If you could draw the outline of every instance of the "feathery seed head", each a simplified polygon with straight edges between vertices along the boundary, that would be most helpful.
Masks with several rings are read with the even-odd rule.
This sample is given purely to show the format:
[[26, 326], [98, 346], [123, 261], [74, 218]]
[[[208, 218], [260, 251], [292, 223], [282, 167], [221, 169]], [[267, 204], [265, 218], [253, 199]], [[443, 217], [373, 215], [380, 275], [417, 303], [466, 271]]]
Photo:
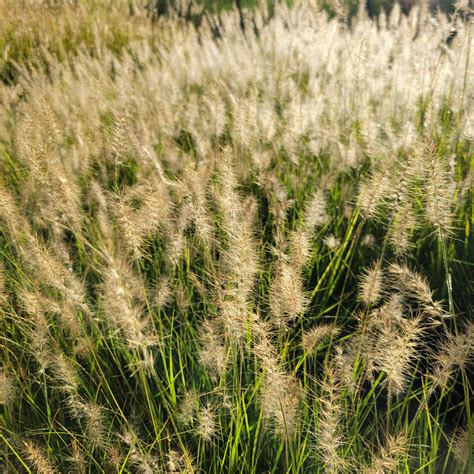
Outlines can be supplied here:
[[308, 258], [310, 254], [310, 242], [308, 233], [303, 229], [300, 228], [295, 231], [293, 231], [290, 238], [291, 242], [290, 249], [290, 259], [293, 266], [301, 271], [303, 270], [307, 262]]
[[373, 352], [367, 356], [373, 368], [378, 371], [380, 370], [386, 373], [389, 393], [389, 395], [398, 394], [402, 393], [405, 389], [409, 378], [413, 362], [418, 355], [418, 349], [421, 343], [421, 337], [425, 329], [421, 317], [414, 317], [410, 319], [402, 319], [396, 322], [392, 319], [392, 323], [383, 321], [375, 324], [371, 331], [374, 339]]
[[363, 215], [370, 219], [376, 217], [378, 211], [378, 207], [381, 201], [386, 194], [389, 186], [388, 178], [386, 172], [382, 171], [373, 172], [371, 176], [364, 182], [360, 186], [358, 196], [357, 204]]
[[382, 446], [376, 456], [372, 460], [371, 464], [366, 468], [363, 469], [364, 474], [385, 474], [394, 472], [398, 465], [401, 458], [407, 454], [407, 440], [406, 436], [403, 432], [396, 436], [388, 435], [386, 441], [385, 446]]
[[102, 448], [107, 447], [107, 435], [104, 408], [94, 403], [84, 403], [82, 406], [83, 419], [85, 420], [85, 428], [86, 440], [94, 447], [100, 447]]
[[463, 330], [456, 334], [448, 334], [445, 340], [436, 351], [432, 351], [433, 371], [431, 378], [433, 379], [434, 387], [439, 387], [446, 389], [456, 370], [465, 367], [473, 361], [474, 357], [474, 324], [470, 322], [464, 324]]
[[303, 314], [307, 306], [307, 298], [303, 286], [303, 282], [299, 268], [281, 258], [277, 262], [274, 276], [271, 282], [269, 299], [270, 306], [276, 325], [284, 327], [289, 323], [294, 320], [299, 316]]
[[213, 377], [220, 377], [224, 375], [227, 368], [227, 352], [223, 342], [223, 337], [217, 330], [214, 323], [213, 325], [211, 321], [204, 321], [201, 327], [200, 332], [201, 347], [200, 358], [202, 364], [209, 369]]
[[370, 267], [367, 269], [360, 279], [358, 296], [361, 301], [367, 305], [374, 304], [378, 302], [382, 295], [382, 284], [383, 274], [379, 260]]
[[3, 367], [0, 371], [0, 405], [6, 405], [10, 403], [14, 399], [16, 391], [16, 386], [15, 381], [11, 375]]
[[411, 203], [407, 201], [401, 204], [395, 211], [388, 235], [388, 239], [391, 246], [397, 255], [404, 255], [413, 245], [411, 242], [411, 234], [417, 225], [417, 221], [413, 211]]
[[324, 194], [322, 190], [318, 190], [313, 194], [311, 198], [308, 202], [305, 209], [304, 218], [304, 225], [310, 235], [316, 227], [320, 227], [327, 223], [329, 218], [326, 212], [326, 200]]
[[337, 248], [340, 244], [340, 240], [332, 234], [328, 234], [330, 235], [325, 236], [323, 240], [323, 242], [326, 246], [332, 250]]
[[444, 312], [440, 302], [433, 300], [433, 294], [426, 279], [420, 274], [412, 270], [407, 265], [399, 265], [395, 263], [391, 263], [388, 269], [389, 273], [392, 278], [393, 285], [400, 291], [409, 297], [413, 298], [419, 302], [424, 313], [431, 317], [436, 317], [443, 316]]
[[63, 353], [59, 352], [54, 354], [51, 363], [54, 375], [59, 389], [63, 391], [70, 396], [74, 396], [77, 392], [79, 385], [79, 378], [75, 368], [71, 360]]
[[344, 442], [342, 431], [342, 419], [343, 413], [341, 388], [338, 382], [337, 373], [331, 365], [325, 365], [325, 378], [321, 385], [320, 407], [318, 411], [318, 428], [315, 434], [317, 445], [317, 449], [328, 473], [335, 474], [344, 469], [347, 463], [340, 452]]
[[185, 394], [183, 399], [180, 405], [178, 418], [181, 423], [186, 427], [192, 425], [195, 419], [198, 403], [198, 396], [194, 391], [190, 390]]
[[451, 233], [454, 216], [452, 209], [454, 199], [453, 198], [456, 188], [447, 168], [446, 164], [442, 162], [442, 158], [434, 145], [428, 145], [424, 163], [425, 167], [425, 180], [424, 187], [425, 207], [424, 211], [426, 220], [437, 230], [439, 239], [444, 239]]
[[6, 290], [6, 275], [5, 268], [2, 262], [0, 262], [0, 305], [4, 303], [7, 299]]
[[354, 393], [356, 388], [356, 381], [354, 375], [354, 366], [357, 355], [355, 344], [350, 344], [345, 347], [339, 344], [335, 347], [334, 356], [334, 369], [341, 386], [346, 389], [350, 393]]
[[308, 330], [303, 333], [302, 342], [303, 348], [306, 353], [311, 354], [317, 347], [321, 342], [328, 338], [335, 337], [339, 334], [340, 328], [334, 324], [320, 324]]
[[474, 429], [471, 425], [471, 430], [465, 429], [458, 429], [453, 438], [453, 454], [463, 470], [467, 467], [469, 460], [473, 458], [474, 454]]
[[193, 460], [190, 454], [186, 451], [182, 452], [175, 450], [170, 450], [167, 454], [167, 459], [165, 467], [165, 472], [171, 474], [177, 473], [188, 474], [194, 473], [195, 471], [193, 464]]
[[107, 447], [106, 451], [107, 455], [107, 465], [108, 465], [113, 468], [113, 469], [120, 470], [121, 467], [123, 463], [124, 455], [117, 446], [112, 445]]
[[71, 466], [70, 470], [71, 474], [86, 474], [87, 470], [85, 456], [78, 443], [74, 438], [71, 443], [71, 447], [69, 449], [70, 454], [67, 459]]
[[52, 474], [57, 472], [54, 466], [47, 457], [39, 446], [31, 440], [27, 440], [23, 442], [23, 451], [25, 455], [27, 461], [30, 465], [32, 467], [40, 474]]
[[292, 376], [285, 373], [278, 365], [277, 360], [267, 360], [264, 366], [264, 381], [262, 385], [260, 402], [266, 419], [270, 421], [275, 432], [285, 438], [289, 438], [294, 434], [298, 427], [300, 419], [299, 411], [300, 395], [300, 391], [296, 379]]
[[216, 416], [213, 408], [209, 404], [200, 408], [197, 414], [197, 421], [196, 432], [199, 437], [205, 442], [210, 442], [216, 434], [217, 429], [217, 425]]

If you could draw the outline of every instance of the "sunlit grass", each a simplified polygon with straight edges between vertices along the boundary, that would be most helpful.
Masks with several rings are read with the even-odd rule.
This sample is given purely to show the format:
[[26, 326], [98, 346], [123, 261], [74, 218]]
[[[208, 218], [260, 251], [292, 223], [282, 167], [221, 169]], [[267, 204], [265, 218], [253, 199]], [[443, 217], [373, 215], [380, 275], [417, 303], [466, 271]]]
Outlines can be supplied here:
[[[471, 292], [474, 247], [472, 236], [473, 94], [472, 29], [462, 8], [451, 19], [416, 7], [407, 18], [396, 7], [389, 18], [370, 20], [359, 14], [348, 27], [341, 14], [331, 17], [307, 1], [269, 11], [265, 5], [245, 12], [246, 30], [242, 30], [238, 11], [205, 16], [198, 29], [174, 15], [154, 19], [143, 4], [83, 2], [50, 10], [43, 5], [26, 13], [12, 3], [2, 2], [6, 20], [0, 27], [3, 51], [0, 93], [0, 304], [1, 318], [0, 421], [0, 463], [5, 472], [234, 472], [251, 473], [422, 472], [463, 473], [472, 471], [472, 359], [474, 351]], [[448, 44], [445, 37], [455, 27], [458, 35]]]

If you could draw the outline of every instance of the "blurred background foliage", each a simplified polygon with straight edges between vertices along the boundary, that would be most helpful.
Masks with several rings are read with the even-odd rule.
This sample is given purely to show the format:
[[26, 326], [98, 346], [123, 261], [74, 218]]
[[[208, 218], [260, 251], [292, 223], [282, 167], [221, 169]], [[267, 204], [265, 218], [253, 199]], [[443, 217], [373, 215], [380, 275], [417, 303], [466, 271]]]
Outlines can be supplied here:
[[[261, 0], [4, 0], [0, 0], [0, 82], [14, 84], [20, 68], [41, 67], [47, 71], [50, 60], [63, 60], [84, 50], [93, 55], [100, 48], [104, 48], [118, 55], [135, 40], [143, 39], [150, 22], [164, 15], [172, 14], [198, 27], [207, 13], [213, 13], [234, 8], [239, 11], [240, 23], [243, 28], [246, 17], [252, 15], [252, 8], [259, 4]], [[359, 10], [359, 0], [319, 0], [330, 15], [338, 14], [347, 21]], [[364, 0], [369, 16], [376, 16], [384, 10], [389, 12], [394, 4], [395, 0]], [[430, 0], [430, 9], [448, 12], [454, 8], [452, 0]], [[402, 11], [407, 14], [417, 0], [400, 0]], [[278, 2], [290, 2], [293, 0], [267, 0], [269, 16]]]
[[[186, 3], [196, 3], [204, 6], [205, 10], [214, 11], [221, 9], [230, 9], [239, 5], [243, 8], [253, 7], [259, 4], [259, 0], [192, 0]], [[393, 6], [396, 0], [363, 0], [369, 15], [375, 15], [380, 13], [383, 9], [389, 11]], [[438, 8], [442, 11], [447, 12], [451, 11], [455, 2], [451, 0], [429, 0], [428, 3], [433, 10]], [[159, 12], [166, 12], [171, 4], [184, 3], [180, 0], [156, 0], [155, 4]], [[359, 9], [360, 0], [341, 0], [341, 4], [353, 15]], [[416, 0], [400, 0], [403, 12], [408, 12], [411, 7], [418, 1]], [[336, 2], [329, 0], [322, 0], [323, 5], [330, 11]], [[268, 0], [269, 7], [280, 0]], [[286, 2], [291, 4], [291, 0], [285, 0]]]

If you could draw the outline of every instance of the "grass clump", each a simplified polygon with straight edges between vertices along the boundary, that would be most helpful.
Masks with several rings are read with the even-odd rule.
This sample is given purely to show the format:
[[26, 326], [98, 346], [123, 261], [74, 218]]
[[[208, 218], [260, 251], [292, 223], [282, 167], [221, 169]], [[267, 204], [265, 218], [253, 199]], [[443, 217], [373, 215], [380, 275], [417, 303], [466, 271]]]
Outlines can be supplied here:
[[3, 54], [0, 93], [0, 321], [2, 338], [0, 379], [1, 463], [5, 472], [316, 472], [427, 472], [464, 473], [474, 469], [472, 446], [472, 363], [474, 348], [470, 278], [473, 263], [472, 216], [472, 29], [460, 5], [453, 16], [430, 15], [423, 6], [415, 6], [407, 17], [397, 7], [373, 21], [361, 12], [348, 25], [338, 16], [330, 17], [313, 2], [279, 3], [246, 11], [232, 10], [204, 15], [198, 28], [171, 14], [151, 21], [145, 2], [74, 2], [53, 8], [40, 2], [24, 13], [5, 0], [1, 37], [10, 50]]

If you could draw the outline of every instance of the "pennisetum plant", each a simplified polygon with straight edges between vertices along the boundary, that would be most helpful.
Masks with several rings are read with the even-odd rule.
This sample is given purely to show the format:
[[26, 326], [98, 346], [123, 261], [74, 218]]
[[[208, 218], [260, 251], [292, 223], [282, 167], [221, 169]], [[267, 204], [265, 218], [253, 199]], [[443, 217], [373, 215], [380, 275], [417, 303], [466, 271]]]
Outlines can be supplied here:
[[357, 13], [344, 2], [293, 1], [226, 9], [210, 12], [189, 2], [174, 2], [165, 15], [160, 2], [35, 2], [0, 0], [0, 177], [0, 470], [7, 472], [197, 472], [216, 473], [472, 472], [471, 370], [474, 350], [469, 276], [472, 265], [472, 103], [472, 8], [457, 3], [451, 16], [429, 10], [425, 4], [393, 9], [371, 18], [361, 1]]

